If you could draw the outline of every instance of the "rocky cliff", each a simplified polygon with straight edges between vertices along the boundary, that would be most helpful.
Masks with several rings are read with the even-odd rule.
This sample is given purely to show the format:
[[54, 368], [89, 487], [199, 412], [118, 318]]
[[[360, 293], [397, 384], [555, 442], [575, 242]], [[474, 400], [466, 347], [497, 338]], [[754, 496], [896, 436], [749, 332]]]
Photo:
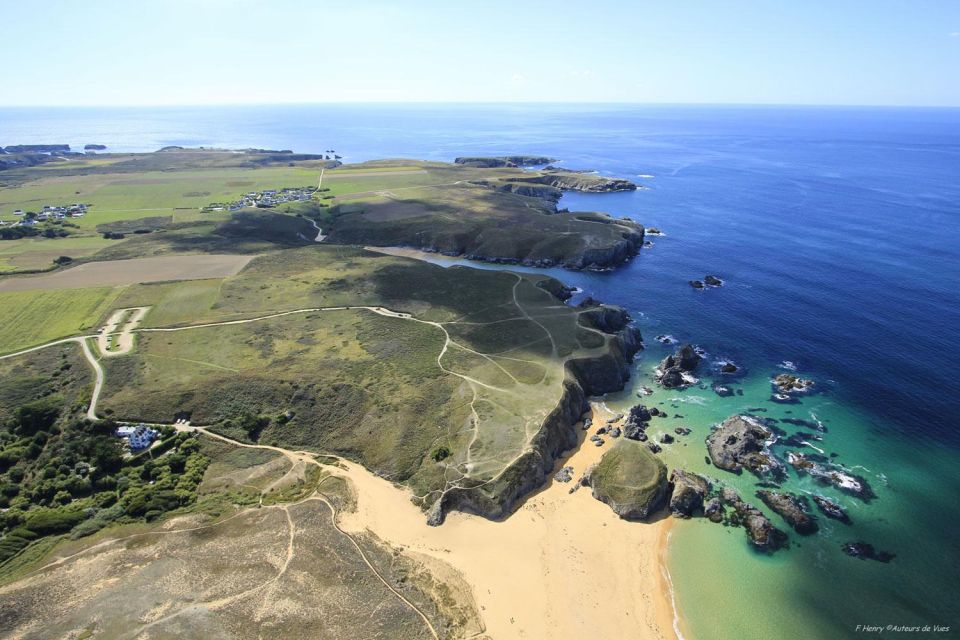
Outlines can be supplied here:
[[637, 185], [627, 180], [615, 178], [610, 178], [590, 173], [553, 169], [536, 175], [513, 178], [512, 182], [529, 183], [547, 185], [558, 189], [565, 190], [592, 193], [597, 193], [623, 191], [632, 191], [637, 189]]
[[542, 485], [551, 473], [556, 462], [563, 453], [573, 448], [578, 440], [577, 424], [589, 407], [587, 397], [621, 390], [629, 376], [629, 364], [636, 352], [642, 348], [640, 331], [629, 325], [630, 317], [621, 308], [611, 305], [599, 305], [590, 322], [600, 322], [608, 335], [606, 353], [596, 357], [572, 359], [565, 364], [566, 374], [562, 395], [557, 407], [549, 414], [530, 442], [528, 450], [491, 482], [464, 482], [462, 487], [447, 489], [428, 509], [428, 524], [435, 526], [442, 524], [446, 514], [452, 509], [472, 513], [491, 519], [501, 519], [511, 512], [519, 499]]
[[506, 167], [510, 168], [545, 165], [556, 161], [548, 157], [540, 156], [518, 155], [511, 156], [491, 157], [456, 157], [453, 163], [478, 168], [497, 168]]

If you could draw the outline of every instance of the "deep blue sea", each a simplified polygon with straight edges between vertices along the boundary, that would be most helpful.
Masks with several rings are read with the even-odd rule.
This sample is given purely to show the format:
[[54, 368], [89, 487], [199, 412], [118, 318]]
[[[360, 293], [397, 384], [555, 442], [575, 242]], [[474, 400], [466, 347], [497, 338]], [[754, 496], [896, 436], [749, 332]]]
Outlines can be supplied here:
[[[960, 377], [960, 109], [533, 105], [347, 105], [335, 106], [129, 109], [0, 109], [0, 144], [103, 143], [115, 151], [150, 151], [167, 145], [282, 148], [309, 153], [335, 149], [347, 162], [389, 157], [449, 160], [458, 155], [541, 154], [558, 158], [566, 166], [634, 180], [645, 188], [631, 193], [565, 196], [560, 206], [625, 215], [666, 232], [626, 267], [611, 274], [554, 273], [602, 300], [627, 306], [640, 325], [650, 347], [637, 366], [636, 384], [649, 384], [649, 369], [667, 352], [651, 338], [660, 333], [696, 343], [715, 356], [730, 357], [750, 372], [739, 384], [745, 395], [722, 399], [699, 388], [661, 401], [686, 408], [698, 439], [685, 454], [668, 454], [668, 461], [696, 466], [709, 425], [729, 414], [764, 405], [772, 416], [822, 419], [829, 429], [819, 446], [870, 479], [879, 497], [868, 506], [834, 493], [854, 514], [854, 527], [834, 524], [771, 559], [747, 553], [742, 534], [706, 523], [682, 523], [675, 528], [669, 561], [688, 638], [857, 637], [857, 623], [950, 626], [940, 637], [960, 636], [960, 506]], [[769, 379], [786, 360], [825, 391], [786, 408], [769, 403]], [[839, 552], [841, 542], [862, 539], [898, 556], [889, 564], [852, 559]], [[686, 282], [709, 273], [720, 275], [725, 287], [696, 292]], [[819, 491], [807, 480], [792, 477], [788, 489]], [[748, 479], [736, 479], [741, 492], [753, 490]], [[629, 404], [632, 390], [610, 401]]]

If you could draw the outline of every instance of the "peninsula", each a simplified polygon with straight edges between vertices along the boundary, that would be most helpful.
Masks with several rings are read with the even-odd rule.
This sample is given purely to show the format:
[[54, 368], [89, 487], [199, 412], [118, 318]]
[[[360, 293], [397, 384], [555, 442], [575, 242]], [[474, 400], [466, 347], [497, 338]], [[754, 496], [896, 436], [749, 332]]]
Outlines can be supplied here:
[[[495, 262], [588, 269], [614, 269], [640, 250], [644, 227], [600, 213], [571, 213], [556, 209], [561, 190], [608, 191], [630, 184], [592, 174], [527, 167], [523, 160], [446, 163], [398, 160], [352, 164], [289, 152], [170, 149], [155, 153], [69, 157], [0, 170], [0, 218], [7, 225], [41, 232], [10, 241], [0, 285], [0, 420], [4, 428], [1, 455], [5, 505], [0, 565], [0, 616], [4, 633], [27, 634], [38, 628], [61, 634], [132, 628], [202, 633], [206, 622], [254, 603], [274, 611], [297, 584], [335, 575], [347, 591], [298, 596], [283, 625], [294, 637], [307, 629], [351, 629], [365, 637], [509, 637], [513, 619], [534, 636], [560, 625], [559, 637], [577, 636], [578, 622], [557, 617], [548, 603], [576, 597], [561, 584], [515, 610], [497, 564], [508, 560], [527, 589], [577, 565], [536, 551], [542, 533], [516, 511], [530, 509], [577, 523], [562, 542], [587, 552], [584, 562], [611, 563], [598, 534], [607, 526], [621, 527], [647, 568], [640, 572], [609, 568], [636, 589], [659, 594], [656, 608], [633, 611], [651, 630], [670, 626], [670, 608], [656, 567], [667, 525], [630, 528], [586, 492], [572, 494], [561, 484], [540, 495], [561, 462], [584, 477], [602, 455], [597, 447], [582, 447], [587, 422], [600, 417], [588, 398], [623, 388], [642, 338], [623, 309], [593, 300], [570, 307], [570, 289], [546, 275], [438, 266], [363, 247], [406, 247]], [[499, 539], [490, 520], [507, 519], [514, 543], [512, 553], [491, 556], [479, 548]], [[34, 607], [59, 587], [69, 564], [77, 598], [60, 599], [42, 615]], [[629, 619], [606, 620], [601, 606], [592, 623], [619, 636], [635, 627]], [[177, 588], [150, 580], [151, 573], [177, 574], [172, 562], [190, 570]], [[257, 538], [249, 569], [227, 559], [249, 554], [236, 544]], [[143, 594], [118, 608], [116, 590]], [[363, 613], [377, 602], [390, 604], [375, 620]], [[654, 484], [658, 503], [668, 491], [663, 473]], [[86, 590], [102, 570], [115, 579]]]

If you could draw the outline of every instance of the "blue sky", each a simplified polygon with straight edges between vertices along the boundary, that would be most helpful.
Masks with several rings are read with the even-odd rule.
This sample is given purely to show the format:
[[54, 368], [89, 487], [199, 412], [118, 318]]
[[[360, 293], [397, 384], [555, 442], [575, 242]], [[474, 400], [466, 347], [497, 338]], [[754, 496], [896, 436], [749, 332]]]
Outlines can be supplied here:
[[0, 2], [0, 21], [4, 26], [0, 105], [129, 105], [399, 101], [738, 103], [915, 105], [960, 106], [960, 0], [874, 0], [664, 1], [656, 2], [497, 0], [394, 1], [186, 0], [143, 1], [125, 0], [17, 2]]

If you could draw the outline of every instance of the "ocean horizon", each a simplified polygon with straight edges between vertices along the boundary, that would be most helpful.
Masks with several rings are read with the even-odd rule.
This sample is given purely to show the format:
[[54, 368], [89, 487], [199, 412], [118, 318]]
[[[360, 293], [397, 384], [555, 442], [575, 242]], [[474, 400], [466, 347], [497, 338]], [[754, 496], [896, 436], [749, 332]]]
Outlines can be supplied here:
[[[728, 637], [858, 638], [857, 624], [959, 626], [960, 550], [953, 533], [960, 524], [957, 415], [960, 308], [960, 108], [801, 106], [785, 105], [483, 104], [425, 103], [202, 107], [0, 108], [0, 146], [19, 144], [105, 144], [105, 153], [154, 151], [165, 146], [286, 149], [309, 154], [335, 149], [345, 163], [399, 157], [449, 161], [464, 155], [538, 154], [556, 158], [560, 166], [631, 180], [641, 186], [636, 192], [564, 195], [559, 207], [603, 211], [663, 230], [637, 258], [610, 274], [547, 269], [550, 274], [600, 300], [626, 307], [643, 333], [646, 349], [636, 361], [630, 387], [605, 399], [617, 411], [636, 404], [657, 363], [674, 348], [672, 340], [699, 345], [710, 364], [734, 360], [745, 374], [727, 383], [730, 395], [718, 394], [712, 374], [685, 391], [656, 390], [642, 401], [681, 417], [694, 434], [663, 453], [668, 466], [699, 472], [734, 487], [755, 503], [756, 478], [725, 473], [704, 462], [704, 441], [712, 426], [737, 412], [758, 414], [784, 431], [781, 441], [819, 425], [802, 450], [824, 456], [868, 480], [877, 498], [864, 502], [790, 471], [784, 487], [798, 493], [829, 495], [850, 510], [853, 525], [821, 519], [817, 536], [792, 538], [791, 548], [771, 557], [751, 551], [741, 529], [717, 526], [701, 518], [675, 524], [667, 557], [683, 629], [689, 640], [715, 637], [717, 627]], [[816, 381], [817, 392], [788, 405], [772, 401], [770, 379], [786, 370]], [[848, 557], [841, 546], [861, 540], [896, 556], [888, 564]], [[687, 282], [716, 273], [725, 285], [700, 291]], [[783, 442], [773, 450], [786, 456]]]

